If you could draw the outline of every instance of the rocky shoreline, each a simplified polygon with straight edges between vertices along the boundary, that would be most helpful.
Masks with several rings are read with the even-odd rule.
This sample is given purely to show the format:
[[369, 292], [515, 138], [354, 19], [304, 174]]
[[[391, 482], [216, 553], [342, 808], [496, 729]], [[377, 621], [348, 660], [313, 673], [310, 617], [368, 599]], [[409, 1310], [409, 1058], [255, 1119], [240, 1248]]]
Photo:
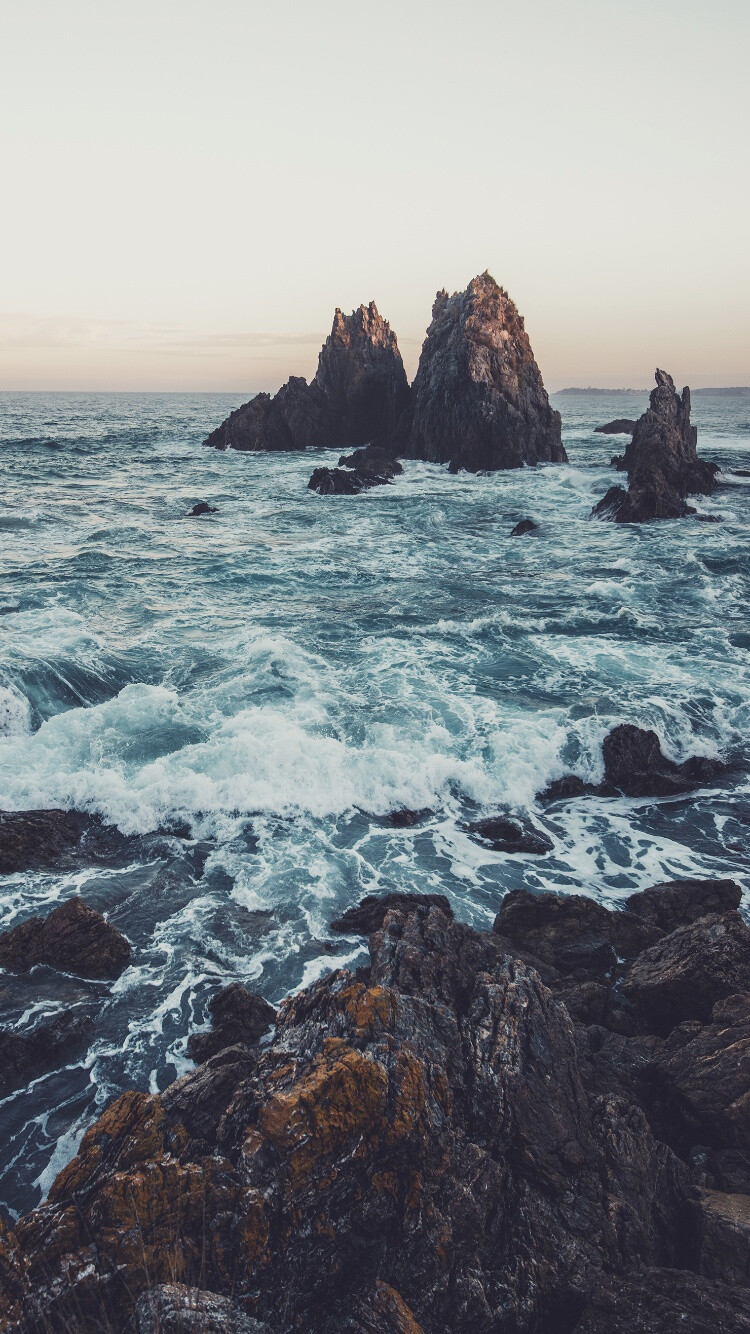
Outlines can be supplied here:
[[750, 931], [737, 910], [741, 891], [733, 881], [679, 881], [633, 894], [617, 912], [580, 895], [509, 893], [490, 932], [462, 925], [440, 895], [370, 897], [331, 926], [353, 938], [369, 935], [369, 961], [354, 972], [340, 969], [285, 1001], [277, 1013], [239, 986], [218, 994], [213, 1028], [193, 1049], [199, 1067], [158, 1096], [126, 1092], [96, 1122], [42, 1204], [0, 1241], [0, 1328], [7, 1330], [171, 1330], [358, 1331], [362, 1334], [474, 1334], [485, 1331], [603, 1334], [750, 1328], [750, 1119]]

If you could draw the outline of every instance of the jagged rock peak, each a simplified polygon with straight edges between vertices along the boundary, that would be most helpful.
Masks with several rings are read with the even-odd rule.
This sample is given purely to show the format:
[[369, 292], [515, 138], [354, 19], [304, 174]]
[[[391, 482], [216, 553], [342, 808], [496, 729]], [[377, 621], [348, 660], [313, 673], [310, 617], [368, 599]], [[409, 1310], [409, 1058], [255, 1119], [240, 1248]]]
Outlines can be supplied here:
[[236, 410], [204, 443], [220, 449], [232, 448], [243, 451], [294, 450], [310, 447], [357, 447], [392, 433], [409, 396], [408, 384], [395, 333], [380, 315], [373, 301], [345, 316], [339, 307], [335, 311], [331, 332], [320, 351], [316, 375], [309, 386], [302, 377], [291, 377], [275, 396], [260, 394]]
[[658, 367], [655, 373], [656, 388], [650, 392], [650, 407], [638, 420], [622, 460], [622, 469], [628, 472], [629, 491], [618, 486], [612, 487], [594, 509], [594, 516], [614, 519], [618, 522], [637, 522], [686, 516], [695, 512], [685, 501], [686, 495], [711, 494], [715, 486], [716, 465], [700, 459], [697, 454], [697, 429], [690, 421], [691, 405], [690, 390], [685, 386], [681, 395], [676, 391], [673, 378]]
[[463, 468], [472, 471], [512, 468], [539, 462], [567, 462], [561, 440], [560, 415], [552, 409], [520, 314], [511, 298], [487, 271], [471, 280], [466, 290], [449, 296], [444, 289], [437, 293], [412, 392], [412, 410], [399, 451], [406, 456], [450, 463], [453, 472]]

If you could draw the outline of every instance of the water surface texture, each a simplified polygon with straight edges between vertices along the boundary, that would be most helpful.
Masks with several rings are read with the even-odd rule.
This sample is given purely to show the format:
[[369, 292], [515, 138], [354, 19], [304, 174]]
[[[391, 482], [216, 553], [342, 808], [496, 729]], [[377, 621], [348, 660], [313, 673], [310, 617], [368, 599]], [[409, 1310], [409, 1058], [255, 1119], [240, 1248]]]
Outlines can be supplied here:
[[[200, 442], [238, 400], [225, 395], [0, 395], [0, 809], [71, 806], [98, 813], [133, 836], [132, 856], [76, 874], [2, 877], [0, 923], [5, 928], [78, 892], [124, 931], [133, 944], [133, 964], [114, 985], [37, 975], [6, 996], [6, 1011], [22, 1028], [41, 1012], [83, 1002], [98, 1018], [90, 1052], [0, 1102], [0, 1198], [12, 1213], [38, 1203], [103, 1104], [126, 1086], [158, 1091], [187, 1069], [186, 1036], [205, 1021], [207, 1001], [219, 986], [239, 978], [275, 1001], [329, 969], [363, 960], [363, 942], [329, 935], [328, 922], [366, 892], [400, 889], [447, 893], [460, 918], [488, 927], [509, 887], [581, 890], [609, 904], [663, 878], [732, 875], [747, 885], [749, 808], [746, 770], [750, 691], [750, 629], [747, 616], [750, 481], [727, 470], [750, 467], [750, 398], [698, 396], [693, 400], [701, 453], [726, 469], [725, 486], [696, 505], [721, 523], [686, 521], [630, 527], [589, 520], [590, 508], [614, 480], [609, 461], [627, 440], [593, 434], [595, 424], [643, 411], [647, 395], [558, 398], [571, 465], [453, 478], [442, 467], [408, 462], [402, 479], [358, 497], [319, 497], [305, 487], [312, 468], [331, 454], [243, 455], [203, 449]], [[564, 771], [599, 778], [601, 738], [623, 720], [657, 728], [669, 756], [722, 755], [736, 766], [727, 787], [674, 801], [582, 799], [542, 811], [534, 795]], [[467, 836], [465, 821], [500, 807], [524, 812], [552, 838], [555, 850], [542, 858], [496, 854]], [[393, 829], [386, 817], [400, 806], [431, 812], [413, 829]], [[526, 515], [541, 524], [536, 535], [511, 540], [510, 529]], [[185, 517], [199, 499], [218, 506], [216, 516]]]

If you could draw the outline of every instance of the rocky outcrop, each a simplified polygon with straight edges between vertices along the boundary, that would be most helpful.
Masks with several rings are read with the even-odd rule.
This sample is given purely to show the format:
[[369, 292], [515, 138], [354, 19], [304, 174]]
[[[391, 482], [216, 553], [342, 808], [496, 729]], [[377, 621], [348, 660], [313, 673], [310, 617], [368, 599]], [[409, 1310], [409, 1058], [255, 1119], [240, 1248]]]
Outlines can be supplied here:
[[[0, 1235], [0, 1330], [34, 1330], [249, 1329], [317, 1334], [560, 1334], [707, 1328], [744, 1329], [748, 1290], [738, 1286], [747, 1249], [746, 1206], [731, 1182], [742, 1183], [742, 1155], [750, 1149], [747, 1102], [748, 936], [737, 913], [699, 919], [670, 933], [633, 911], [613, 912], [581, 896], [517, 894], [506, 897], [493, 933], [457, 923], [441, 896], [370, 898], [341, 918], [339, 930], [369, 932], [369, 966], [332, 973], [283, 1003], [272, 1040], [262, 1048], [241, 1042], [216, 1053], [160, 1096], [125, 1093], [94, 1124], [40, 1208]], [[731, 982], [744, 988], [694, 1019], [694, 987], [670, 982], [687, 957], [716, 959], [716, 921], [732, 941]], [[674, 1026], [667, 1039], [648, 1031], [650, 1012], [631, 991], [655, 976], [661, 958]]]
[[600, 784], [587, 783], [576, 775], [566, 775], [554, 781], [538, 796], [545, 803], [587, 795], [614, 796], [621, 794], [632, 797], [666, 797], [684, 793], [719, 782], [727, 772], [727, 765], [718, 759], [696, 755], [680, 763], [672, 761], [662, 753], [659, 737], [653, 730], [640, 728], [631, 724], [623, 724], [614, 728], [603, 741], [604, 781]]
[[32, 917], [0, 935], [0, 967], [15, 972], [24, 972], [39, 964], [45, 964], [62, 971], [96, 979], [115, 978], [127, 967], [130, 959], [130, 945], [125, 936], [101, 915], [78, 898], [72, 898], [45, 917]]
[[204, 442], [214, 448], [247, 451], [297, 450], [312, 447], [337, 447], [361, 445], [392, 433], [409, 397], [408, 385], [395, 335], [372, 302], [345, 316], [337, 308], [332, 330], [321, 351], [316, 374], [309, 386], [303, 377], [292, 377], [274, 396], [259, 394], [232, 413]]
[[487, 272], [474, 279], [464, 292], [450, 296], [443, 290], [437, 294], [412, 390], [411, 404], [398, 430], [398, 456], [449, 464], [452, 471], [498, 470], [545, 462], [566, 462], [559, 413], [551, 408], [521, 315], [507, 294]]
[[605, 424], [599, 426], [595, 428], [595, 433], [612, 434], [628, 434], [632, 436], [637, 424], [636, 420], [628, 419], [616, 419]]
[[696, 451], [697, 431], [690, 423], [690, 390], [686, 387], [681, 395], [676, 392], [673, 380], [666, 372], [656, 369], [656, 387], [650, 395], [650, 407], [638, 421], [621, 463], [628, 474], [628, 490], [618, 486], [612, 487], [593, 509], [594, 516], [622, 522], [635, 522], [682, 517], [695, 512], [686, 502], [686, 496], [710, 494], [714, 490], [717, 465], [699, 459]]

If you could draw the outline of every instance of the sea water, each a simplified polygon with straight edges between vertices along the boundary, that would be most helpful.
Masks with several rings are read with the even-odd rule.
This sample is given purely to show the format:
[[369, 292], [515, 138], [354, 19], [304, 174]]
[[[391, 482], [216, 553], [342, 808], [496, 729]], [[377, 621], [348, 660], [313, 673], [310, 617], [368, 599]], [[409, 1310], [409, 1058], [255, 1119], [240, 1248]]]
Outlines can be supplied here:
[[[159, 1091], [188, 1069], [186, 1036], [206, 1023], [206, 1003], [221, 985], [240, 979], [274, 1002], [331, 969], [363, 962], [366, 942], [330, 935], [329, 922], [366, 893], [402, 890], [445, 893], [461, 919], [489, 928], [507, 889], [579, 891], [613, 905], [638, 888], [677, 876], [733, 876], [748, 886], [750, 668], [748, 615], [750, 480], [730, 471], [750, 467], [750, 396], [694, 396], [700, 453], [725, 469], [721, 488], [697, 508], [722, 520], [623, 526], [590, 519], [591, 508], [616, 478], [608, 464], [627, 438], [593, 433], [608, 417], [639, 415], [648, 396], [559, 395], [569, 465], [474, 476], [413, 462], [395, 482], [357, 497], [322, 497], [306, 489], [312, 467], [333, 459], [329, 452], [245, 455], [202, 448], [203, 437], [238, 403], [236, 395], [0, 394], [0, 809], [72, 807], [99, 814], [133, 837], [125, 857], [72, 873], [5, 876], [0, 883], [0, 925], [5, 929], [78, 893], [124, 931], [133, 946], [132, 964], [115, 984], [89, 983], [43, 970], [25, 984], [0, 979], [1, 1023], [23, 1026], [69, 1005], [83, 1005], [97, 1020], [90, 1048], [0, 1101], [0, 1199], [12, 1215], [38, 1202], [104, 1104], [125, 1087]], [[600, 779], [602, 738], [621, 721], [657, 729], [668, 756], [720, 755], [734, 766], [725, 786], [673, 800], [580, 799], [542, 810], [535, 795], [565, 771]], [[468, 835], [466, 821], [499, 808], [522, 813], [548, 834], [555, 848], [544, 857], [497, 854]], [[413, 828], [394, 829], [387, 816], [401, 807], [427, 812]], [[510, 539], [511, 528], [524, 516], [538, 521], [538, 533]], [[186, 517], [201, 499], [218, 508], [214, 516]]]

